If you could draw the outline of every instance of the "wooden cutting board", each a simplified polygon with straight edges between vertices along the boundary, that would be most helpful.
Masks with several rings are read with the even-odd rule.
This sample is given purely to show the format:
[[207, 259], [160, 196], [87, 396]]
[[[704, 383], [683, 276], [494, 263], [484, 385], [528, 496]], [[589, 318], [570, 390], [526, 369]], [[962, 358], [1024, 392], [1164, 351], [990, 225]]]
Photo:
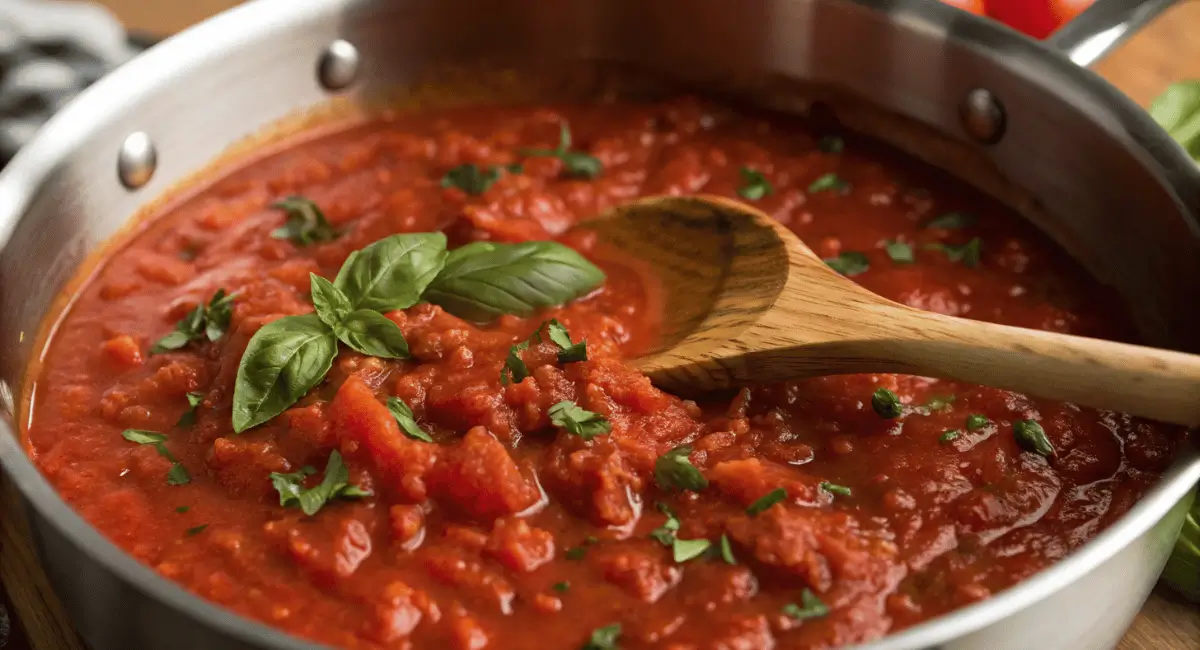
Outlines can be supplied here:
[[[14, 495], [0, 484], [0, 582], [6, 587], [8, 600], [18, 620], [19, 629], [5, 650], [85, 650], [37, 563], [23, 518], [18, 513]], [[1200, 3], [1183, 3], [1167, 13], [1096, 67], [1097, 71], [1140, 103], [1146, 105], [1171, 82], [1200, 76]], [[1151, 598], [1121, 644], [1119, 650], [1200, 650], [1200, 607], [1185, 603], [1160, 588]], [[108, 5], [129, 27], [161, 34], [170, 33], [236, 3], [232, 0], [199, 0], [155, 3], [144, 0], [105, 0], [100, 3]]]

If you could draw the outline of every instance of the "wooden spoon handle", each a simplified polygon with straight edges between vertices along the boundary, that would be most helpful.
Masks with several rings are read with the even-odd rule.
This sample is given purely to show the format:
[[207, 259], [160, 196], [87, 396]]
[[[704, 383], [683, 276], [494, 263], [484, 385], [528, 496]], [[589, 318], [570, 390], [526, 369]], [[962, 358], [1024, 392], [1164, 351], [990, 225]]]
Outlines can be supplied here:
[[895, 306], [894, 336], [849, 343], [841, 353], [859, 357], [864, 366], [879, 366], [872, 359], [908, 367], [907, 373], [941, 377], [1004, 388], [1045, 398], [1073, 402], [1085, 406], [1113, 410], [1167, 422], [1193, 426], [1200, 424], [1200, 356], [1138, 346], [954, 318]]

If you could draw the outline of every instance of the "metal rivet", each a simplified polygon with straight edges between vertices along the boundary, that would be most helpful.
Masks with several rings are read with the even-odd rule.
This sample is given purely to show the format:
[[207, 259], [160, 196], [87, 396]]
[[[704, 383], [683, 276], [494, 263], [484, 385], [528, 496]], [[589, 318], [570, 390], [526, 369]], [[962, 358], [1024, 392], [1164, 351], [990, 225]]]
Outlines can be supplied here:
[[959, 114], [962, 125], [967, 134], [977, 141], [983, 144], [993, 144], [997, 142], [1003, 137], [1006, 127], [1006, 115], [1003, 105], [989, 90], [977, 88], [970, 91], [965, 97], [959, 107]]
[[121, 145], [118, 156], [118, 175], [121, 182], [127, 189], [137, 189], [148, 183], [156, 170], [157, 160], [157, 155], [155, 147], [149, 135], [140, 131], [128, 135]]
[[321, 57], [318, 66], [318, 80], [325, 89], [334, 91], [344, 89], [354, 82], [359, 71], [360, 59], [359, 53], [356, 47], [347, 41], [339, 39], [330, 43]]

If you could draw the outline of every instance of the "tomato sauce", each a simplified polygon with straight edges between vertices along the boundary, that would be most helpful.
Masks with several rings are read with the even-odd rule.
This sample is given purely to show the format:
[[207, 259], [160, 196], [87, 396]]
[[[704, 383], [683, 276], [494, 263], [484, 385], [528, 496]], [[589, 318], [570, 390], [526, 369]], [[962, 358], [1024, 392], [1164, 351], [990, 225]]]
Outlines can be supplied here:
[[[204, 598], [302, 637], [347, 648], [580, 648], [598, 628], [620, 623], [620, 648], [826, 648], [874, 639], [1002, 591], [1072, 552], [1128, 510], [1169, 464], [1182, 432], [1124, 415], [1040, 400], [997, 389], [908, 376], [854, 375], [762, 386], [698, 403], [664, 394], [624, 361], [654, 341], [655, 288], [629, 259], [600, 254], [571, 225], [638, 196], [703, 192], [739, 198], [746, 168], [762, 173], [771, 189], [750, 202], [791, 228], [823, 258], [862, 252], [870, 267], [853, 278], [881, 295], [930, 311], [1055, 331], [1128, 339], [1121, 309], [1044, 238], [1005, 209], [934, 171], [862, 139], [801, 120], [682, 98], [658, 103], [456, 108], [382, 117], [300, 143], [236, 169], [150, 220], [129, 243], [109, 254], [62, 318], [38, 374], [27, 443], [35, 462], [68, 502], [126, 552]], [[473, 325], [427, 303], [387, 314], [403, 330], [413, 358], [387, 361], [342, 349], [325, 381], [283, 415], [238, 436], [231, 429], [231, 403], [239, 359], [257, 328], [282, 316], [311, 312], [309, 272], [332, 278], [349, 253], [392, 233], [446, 231], [451, 243], [557, 239], [592, 257], [609, 274], [605, 287], [582, 300], [529, 317]], [[365, 499], [332, 501], [311, 517], [282, 505], [267, 475], [324, 465], [335, 448], [345, 455], [352, 482], [375, 493]], [[155, 355], [148, 349], [190, 310], [221, 288], [237, 294], [226, 336]], [[505, 386], [499, 376], [509, 349], [552, 317], [588, 343], [589, 361], [561, 364], [549, 342], [534, 343], [524, 355], [532, 376]], [[270, 203], [296, 193], [316, 201], [342, 236], [302, 247], [270, 235], [285, 219]], [[656, 458], [685, 442], [710, 485], [699, 492], [665, 493], [652, 478]], [[564, 121], [577, 148], [600, 159], [604, 172], [593, 180], [563, 178], [558, 158], [520, 155], [522, 147], [555, 148]], [[565, 398], [610, 419], [612, 432], [586, 440], [551, 426], [546, 411]], [[465, 163], [523, 166], [475, 197], [440, 182], [448, 170]], [[660, 503], [679, 520], [678, 539], [710, 539], [715, 550], [681, 563], [652, 533], [667, 520]], [[193, 477], [182, 486], [163, 480], [172, 463], [154, 448], [121, 438], [126, 428], [166, 433], [165, 446]], [[435, 442], [406, 439], [383, 403], [387, 396], [403, 397]], [[1025, 450], [1014, 437], [1013, 423], [1039, 421], [1056, 452], [1049, 458]], [[871, 407], [871, 395], [883, 386], [907, 405], [900, 418], [883, 419]], [[753, 516], [746, 507], [780, 487], [783, 500]], [[192, 425], [180, 426], [190, 392], [202, 394]], [[894, 261], [887, 246], [907, 243], [914, 261]], [[953, 253], [978, 237], [978, 262]], [[833, 190], [813, 188], [827, 174], [837, 174]], [[725, 535], [732, 564], [715, 552]]]

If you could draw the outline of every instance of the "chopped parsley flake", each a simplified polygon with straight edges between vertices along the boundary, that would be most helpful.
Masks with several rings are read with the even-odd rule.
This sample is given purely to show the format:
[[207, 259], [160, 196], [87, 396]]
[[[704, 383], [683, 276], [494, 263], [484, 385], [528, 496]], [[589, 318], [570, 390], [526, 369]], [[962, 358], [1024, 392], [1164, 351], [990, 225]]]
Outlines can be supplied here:
[[861, 274], [869, 269], [869, 260], [867, 256], [860, 252], [844, 252], [835, 257], [831, 258], [827, 258], [823, 260], [826, 264], [839, 273], [845, 276], [850, 277]]
[[776, 488], [754, 502], [746, 509], [746, 513], [751, 516], [756, 516], [778, 503], [782, 501], [787, 497], [787, 491], [783, 488]]
[[885, 244], [885, 250], [890, 259], [897, 263], [909, 264], [915, 261], [913, 249], [911, 245], [900, 241], [892, 241]]
[[809, 589], [806, 588], [802, 591], [800, 604], [790, 603], [784, 606], [782, 610], [783, 614], [795, 620], [804, 620], [822, 617], [829, 613], [829, 607], [822, 601]]
[[691, 462], [689, 456], [692, 451], [691, 445], [682, 445], [671, 450], [658, 458], [655, 464], [654, 471], [655, 481], [660, 488], [666, 491], [688, 490], [697, 491], [705, 489], [708, 485], [708, 481], [700, 471]]
[[774, 192], [773, 187], [764, 174], [754, 169], [743, 166], [740, 170], [742, 185], [738, 190], [738, 194], [744, 199], [752, 201], [757, 201]]
[[898, 396], [892, 391], [882, 387], [875, 390], [871, 398], [871, 405], [873, 409], [881, 418], [888, 419], [894, 419], [900, 417], [903, 413], [903, 406], [900, 401]]
[[991, 423], [989, 419], [985, 416], [980, 414], [969, 414], [966, 419], [966, 426], [968, 431], [974, 431], [983, 428]]
[[570, 400], [564, 400], [551, 407], [548, 414], [552, 423], [572, 434], [588, 440], [599, 435], [608, 434], [611, 430], [611, 424], [608, 419], [599, 414], [583, 409]]
[[821, 482], [819, 487], [823, 490], [832, 494], [847, 497], [852, 496], [852, 490], [848, 487], [828, 482]]

